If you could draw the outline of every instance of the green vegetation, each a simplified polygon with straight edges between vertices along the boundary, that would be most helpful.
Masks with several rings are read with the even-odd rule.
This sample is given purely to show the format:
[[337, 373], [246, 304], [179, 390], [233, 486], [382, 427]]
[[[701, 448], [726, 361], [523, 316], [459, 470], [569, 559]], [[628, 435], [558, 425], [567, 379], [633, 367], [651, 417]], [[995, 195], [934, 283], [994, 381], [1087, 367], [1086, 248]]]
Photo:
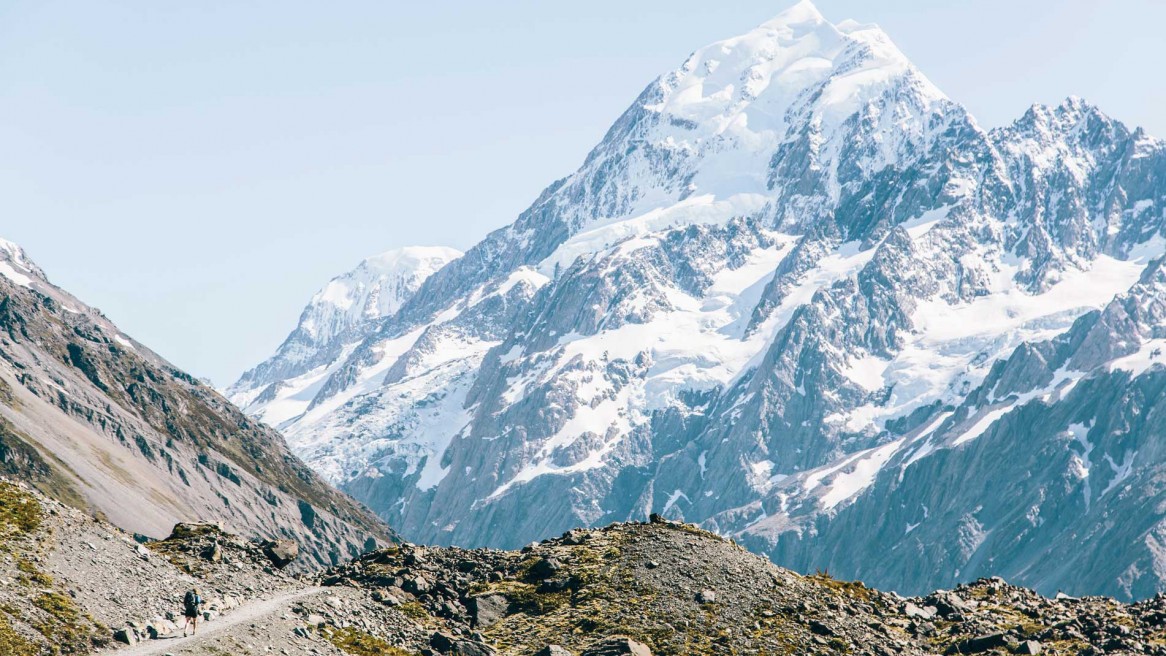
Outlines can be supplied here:
[[420, 622], [425, 622], [431, 619], [430, 615], [421, 604], [415, 601], [411, 601], [397, 606], [397, 610], [410, 618]]
[[33, 562], [22, 556], [18, 556], [16, 562], [17, 568], [24, 576], [21, 577], [21, 583], [30, 586], [47, 587], [52, 585], [53, 581], [51, 577], [39, 569]]
[[0, 615], [0, 653], [12, 656], [37, 656], [40, 652], [36, 645], [21, 635], [14, 629], [5, 616]]
[[869, 601], [872, 596], [871, 590], [864, 585], [861, 581], [844, 581], [833, 578], [828, 572], [820, 570], [814, 574], [807, 576], [807, 579], [833, 591], [842, 596], [865, 601]]
[[33, 623], [34, 628], [52, 643], [54, 653], [74, 654], [87, 652], [93, 638], [94, 621], [87, 615], [82, 613], [70, 597], [56, 592], [43, 592], [33, 600], [33, 605], [47, 616]]
[[42, 513], [40, 505], [33, 496], [16, 485], [0, 481], [0, 543], [16, 536], [26, 535], [35, 531], [40, 527], [42, 520]]
[[321, 631], [323, 635], [329, 642], [342, 651], [353, 656], [412, 656], [411, 652], [394, 647], [385, 641], [370, 634], [351, 627], [342, 628], [328, 627]]

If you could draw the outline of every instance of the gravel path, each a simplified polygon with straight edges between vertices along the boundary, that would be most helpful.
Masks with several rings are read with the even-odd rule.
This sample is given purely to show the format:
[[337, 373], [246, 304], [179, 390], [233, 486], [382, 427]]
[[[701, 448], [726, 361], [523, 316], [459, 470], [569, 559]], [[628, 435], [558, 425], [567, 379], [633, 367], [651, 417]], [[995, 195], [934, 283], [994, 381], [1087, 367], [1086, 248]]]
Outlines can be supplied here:
[[198, 633], [193, 636], [144, 641], [135, 646], [106, 652], [123, 656], [147, 656], [166, 653], [175, 650], [186, 650], [211, 640], [220, 634], [238, 625], [253, 622], [258, 619], [278, 612], [282, 606], [292, 601], [321, 594], [326, 591], [319, 586], [291, 591], [268, 599], [259, 599], [243, 605], [205, 624], [200, 621]]

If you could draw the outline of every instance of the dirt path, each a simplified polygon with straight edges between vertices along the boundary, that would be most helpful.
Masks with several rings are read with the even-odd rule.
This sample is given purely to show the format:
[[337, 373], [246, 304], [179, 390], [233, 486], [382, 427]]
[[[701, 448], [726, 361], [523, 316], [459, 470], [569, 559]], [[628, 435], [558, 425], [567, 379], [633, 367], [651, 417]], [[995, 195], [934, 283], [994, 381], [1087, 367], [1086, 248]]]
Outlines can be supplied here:
[[252, 622], [262, 617], [275, 613], [285, 604], [292, 601], [321, 594], [326, 590], [317, 586], [288, 592], [268, 599], [257, 599], [232, 610], [207, 623], [199, 623], [198, 633], [194, 636], [146, 640], [134, 646], [105, 652], [122, 656], [148, 656], [181, 649], [185, 650], [199, 645], [238, 625]]

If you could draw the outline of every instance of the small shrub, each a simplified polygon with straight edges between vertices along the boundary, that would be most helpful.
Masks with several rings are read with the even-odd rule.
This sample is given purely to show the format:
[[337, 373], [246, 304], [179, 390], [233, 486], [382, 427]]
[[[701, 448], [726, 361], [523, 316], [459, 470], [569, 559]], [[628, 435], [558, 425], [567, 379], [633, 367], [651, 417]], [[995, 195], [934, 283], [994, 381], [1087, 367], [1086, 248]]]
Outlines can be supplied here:
[[326, 629], [323, 633], [325, 638], [338, 649], [354, 656], [412, 656], [412, 653], [396, 647], [377, 637], [354, 628], [353, 627]]

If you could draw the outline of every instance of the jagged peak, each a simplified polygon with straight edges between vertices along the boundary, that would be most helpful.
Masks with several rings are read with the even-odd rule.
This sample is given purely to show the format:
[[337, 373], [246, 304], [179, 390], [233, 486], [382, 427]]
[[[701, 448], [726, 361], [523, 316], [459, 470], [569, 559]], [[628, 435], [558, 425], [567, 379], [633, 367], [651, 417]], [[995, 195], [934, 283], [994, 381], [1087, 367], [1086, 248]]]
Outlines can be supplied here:
[[442, 265], [462, 256], [462, 252], [454, 248], [441, 246], [406, 246], [369, 257], [362, 261], [361, 265], [386, 270], [408, 268], [428, 267], [438, 264]]
[[43, 272], [28, 256], [24, 249], [14, 242], [0, 238], [0, 275], [19, 285], [27, 287], [31, 285], [34, 279], [45, 280], [45, 276]]
[[[948, 99], [903, 54], [884, 31], [876, 25], [847, 20], [836, 25], [828, 21], [811, 2], [802, 1], [744, 34], [717, 41], [694, 52], [679, 69], [661, 78], [661, 95], [645, 107], [719, 132], [744, 124], [753, 132], [784, 129], [786, 111], [801, 102], [813, 103], [814, 115], [827, 121], [841, 121], [902, 79], [911, 78], [913, 90], [927, 101]], [[805, 92], [817, 88], [821, 94]]]
[[313, 296], [311, 305], [334, 305], [343, 309], [352, 305], [354, 292], [377, 284], [378, 280], [390, 277], [399, 277], [422, 280], [453, 260], [462, 256], [461, 252], [452, 248], [436, 246], [409, 246], [387, 251], [362, 260], [355, 268], [335, 277]]
[[764, 23], [760, 27], [767, 28], [778, 28], [809, 24], [820, 25], [828, 22], [812, 1], [808, 0], [801, 0]]

